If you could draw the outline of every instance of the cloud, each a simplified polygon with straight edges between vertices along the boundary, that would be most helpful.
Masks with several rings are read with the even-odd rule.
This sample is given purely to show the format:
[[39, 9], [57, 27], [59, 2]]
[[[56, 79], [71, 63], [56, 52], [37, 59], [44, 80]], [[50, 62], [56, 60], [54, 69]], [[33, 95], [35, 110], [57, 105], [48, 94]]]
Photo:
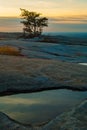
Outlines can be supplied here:
[[82, 23], [86, 24], [87, 22], [87, 15], [80, 15], [76, 16], [68, 16], [64, 17], [60, 16], [55, 18], [50, 18], [50, 21], [53, 23]]

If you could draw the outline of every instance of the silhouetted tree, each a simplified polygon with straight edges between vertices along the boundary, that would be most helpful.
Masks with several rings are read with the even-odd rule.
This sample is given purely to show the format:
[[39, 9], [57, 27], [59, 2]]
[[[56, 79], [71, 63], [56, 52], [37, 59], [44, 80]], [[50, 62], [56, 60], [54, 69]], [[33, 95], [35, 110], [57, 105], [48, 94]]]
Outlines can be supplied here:
[[48, 19], [45, 17], [41, 17], [40, 15], [42, 14], [34, 12], [29, 12], [28, 10], [24, 9], [20, 9], [21, 11], [21, 16], [23, 20], [23, 21], [20, 22], [24, 25], [23, 31], [25, 36], [26, 34], [27, 33], [29, 37], [34, 37], [38, 36], [42, 34], [43, 28], [44, 27], [48, 26]]

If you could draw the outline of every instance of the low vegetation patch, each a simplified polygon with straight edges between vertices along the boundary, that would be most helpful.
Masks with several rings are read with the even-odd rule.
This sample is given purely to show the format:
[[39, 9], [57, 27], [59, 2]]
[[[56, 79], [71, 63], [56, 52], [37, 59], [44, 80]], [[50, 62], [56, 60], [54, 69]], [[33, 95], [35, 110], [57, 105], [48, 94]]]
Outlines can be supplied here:
[[10, 46], [0, 46], [0, 55], [8, 55], [21, 56], [20, 50], [18, 48]]

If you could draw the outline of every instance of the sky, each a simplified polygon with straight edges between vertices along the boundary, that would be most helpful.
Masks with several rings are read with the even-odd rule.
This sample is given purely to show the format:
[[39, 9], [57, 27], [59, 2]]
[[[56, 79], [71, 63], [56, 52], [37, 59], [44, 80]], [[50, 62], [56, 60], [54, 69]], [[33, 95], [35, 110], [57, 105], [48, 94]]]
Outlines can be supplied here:
[[20, 13], [20, 8], [23, 8], [28, 10], [33, 11], [39, 12], [45, 16], [49, 17], [54, 22], [55, 20], [56, 24], [58, 22], [62, 23], [61, 22], [67, 23], [65, 22], [72, 23], [86, 23], [87, 21], [87, 0], [0, 0], [0, 17], [19, 17], [21, 12]]
[[[20, 8], [26, 9], [30, 11], [34, 11], [43, 15], [41, 16], [46, 16], [49, 20], [49, 26], [45, 30], [49, 32], [52, 31], [61, 32], [65, 31], [63, 32], [87, 32], [87, 0], [0, 0], [0, 31], [21, 31], [22, 25], [20, 25], [20, 21], [18, 19], [14, 19], [15, 18], [20, 18], [20, 14], [21, 14]], [[9, 17], [11, 18], [9, 19], [8, 19]], [[6, 19], [3, 18], [5, 17]]]

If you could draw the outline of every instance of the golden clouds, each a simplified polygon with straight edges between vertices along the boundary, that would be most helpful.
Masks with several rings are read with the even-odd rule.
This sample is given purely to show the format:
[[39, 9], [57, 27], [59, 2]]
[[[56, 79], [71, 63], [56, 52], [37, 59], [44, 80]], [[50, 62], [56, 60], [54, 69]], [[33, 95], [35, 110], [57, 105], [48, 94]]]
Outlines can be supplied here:
[[33, 11], [39, 12], [44, 15], [48, 17], [66, 16], [79, 15], [86, 15], [87, 9], [87, 0], [81, 0], [83, 1], [79, 0], [31, 0], [33, 1], [29, 0], [8, 0], [4, 1], [0, 0], [1, 1], [0, 4], [0, 16], [19, 16], [20, 14], [20, 8], [24, 8], [28, 10]]

